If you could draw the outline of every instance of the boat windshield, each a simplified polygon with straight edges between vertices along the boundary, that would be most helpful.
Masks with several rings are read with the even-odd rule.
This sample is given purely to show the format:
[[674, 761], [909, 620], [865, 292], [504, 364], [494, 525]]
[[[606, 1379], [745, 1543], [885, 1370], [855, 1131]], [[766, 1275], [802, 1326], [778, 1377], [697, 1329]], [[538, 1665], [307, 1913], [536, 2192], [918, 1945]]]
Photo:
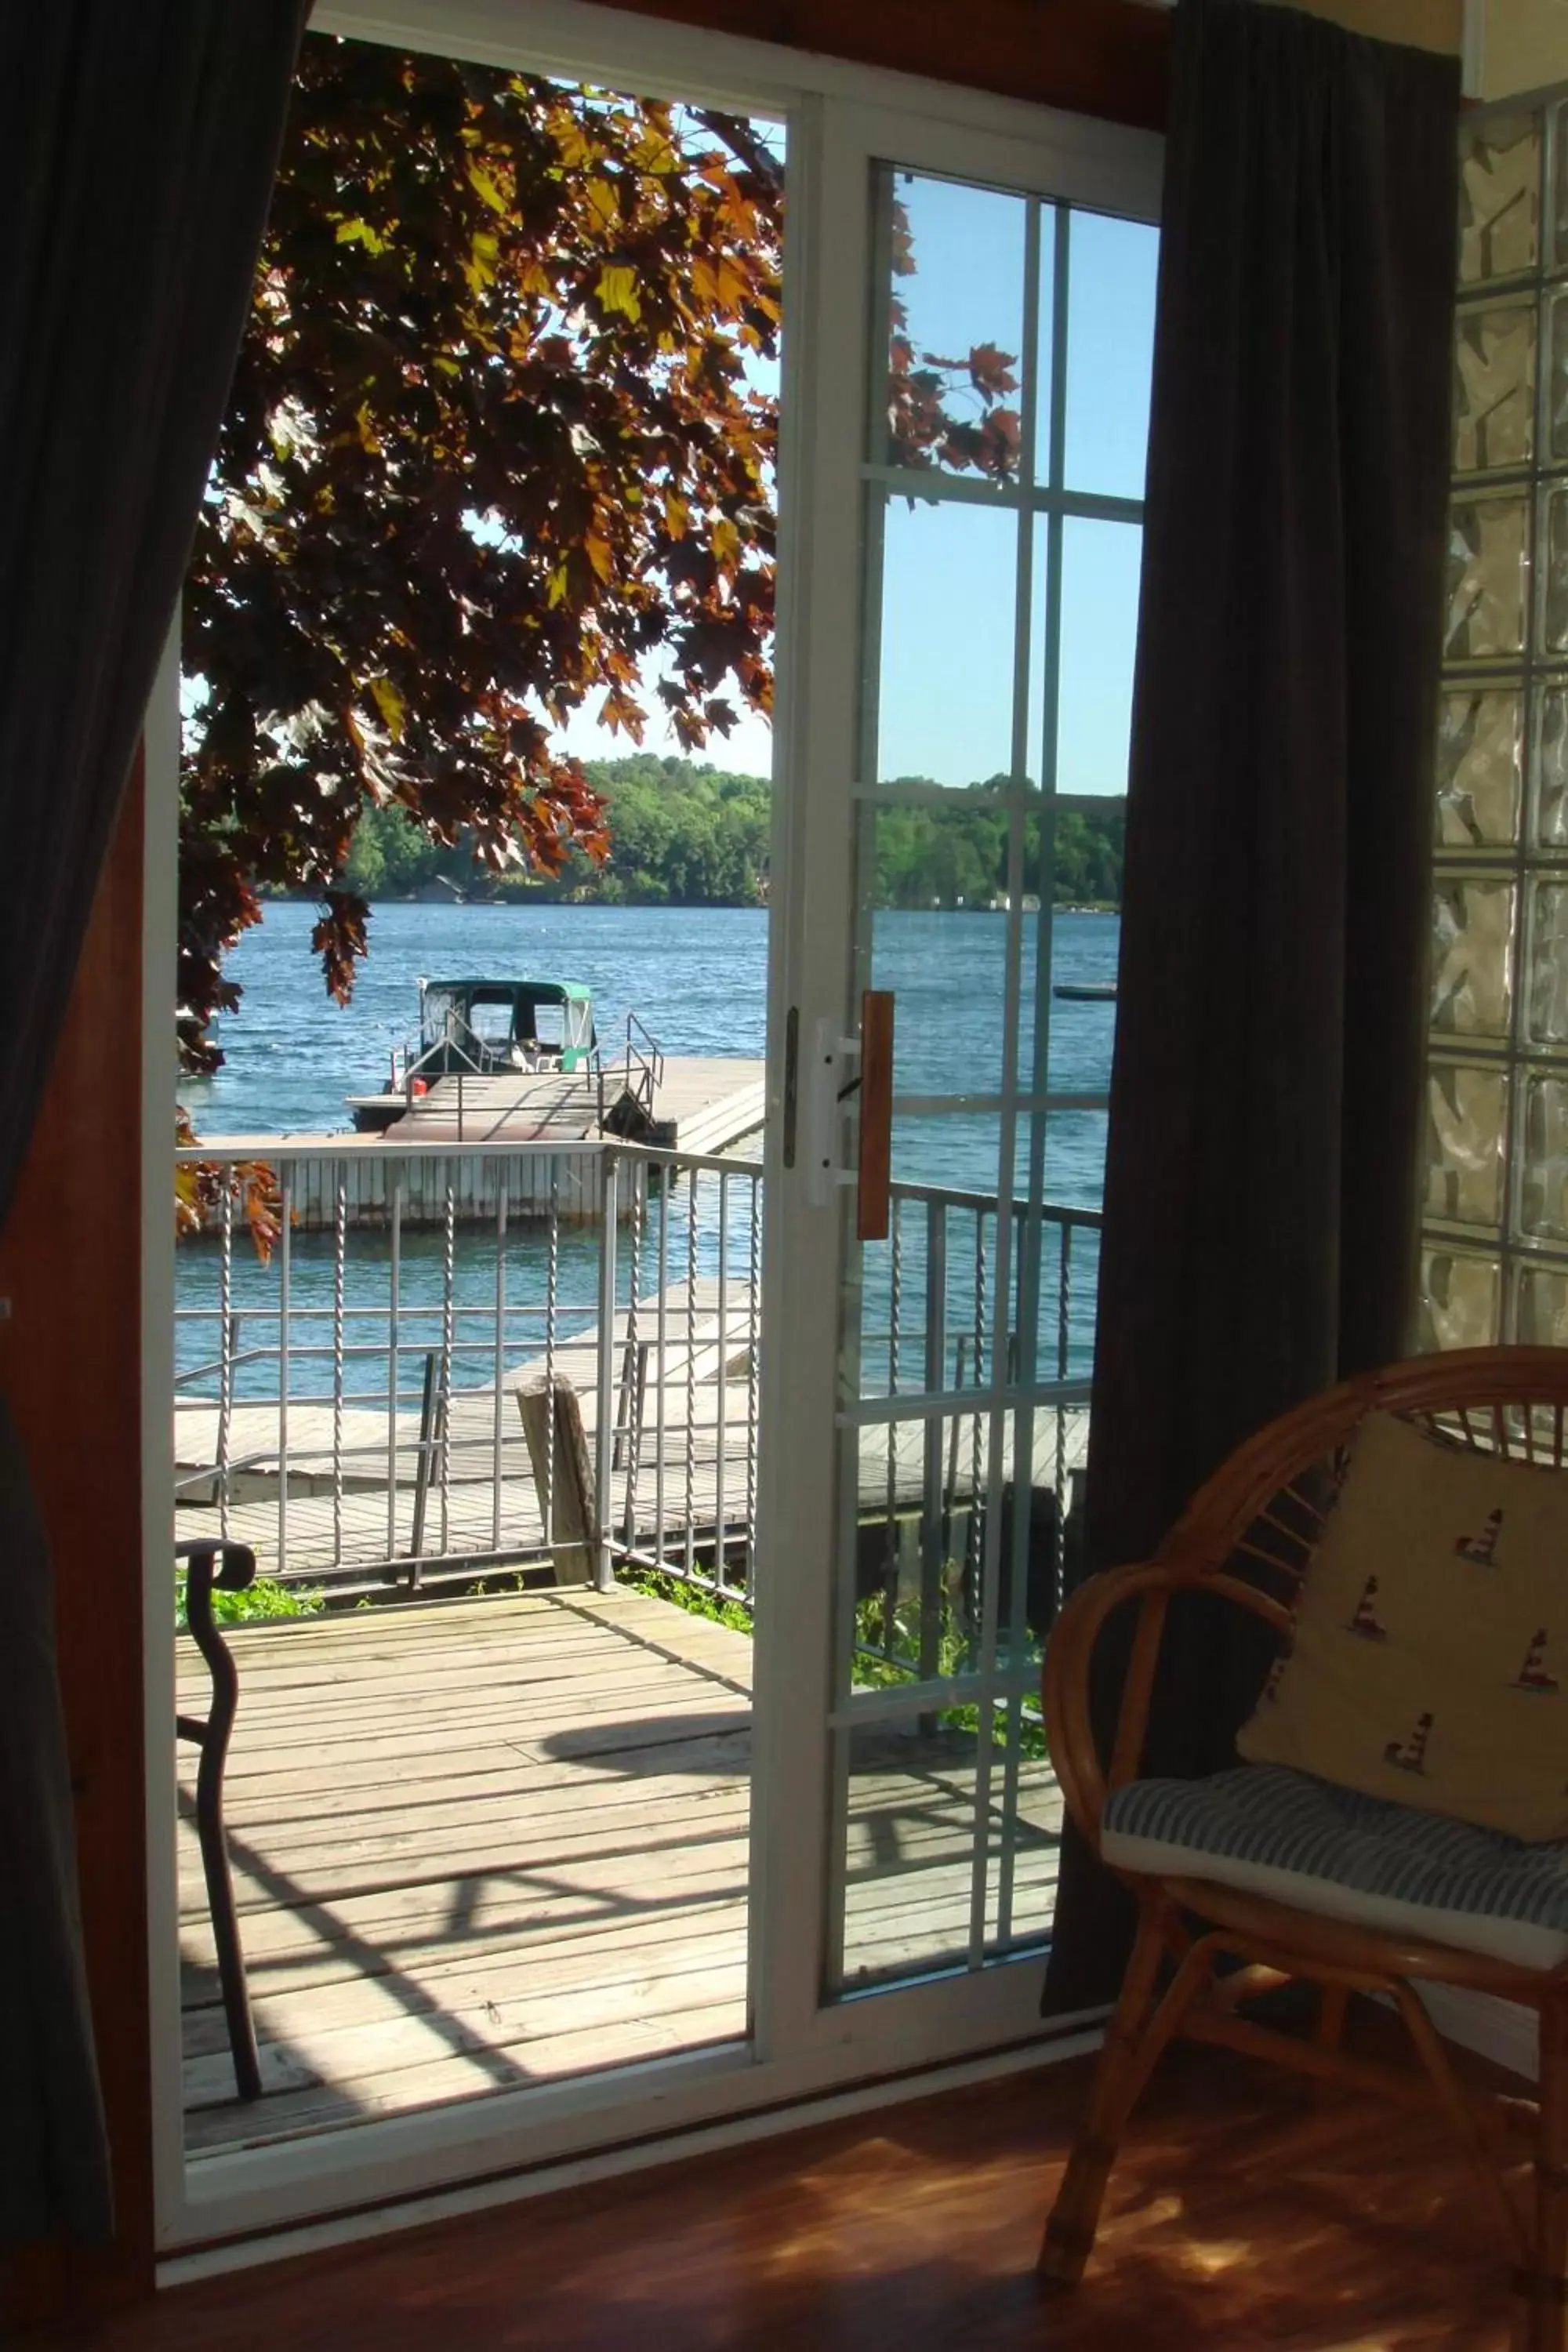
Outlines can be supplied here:
[[519, 1056], [557, 1058], [593, 1047], [593, 1009], [585, 992], [570, 991], [553, 982], [426, 982], [422, 992], [421, 1056], [455, 1052], [466, 1062], [481, 1067], [519, 1064]]
[[488, 1046], [504, 1048], [511, 1040], [515, 1028], [527, 1034], [531, 1025], [526, 1017], [529, 1007], [518, 991], [509, 986], [479, 987], [431, 984], [424, 992], [422, 1012], [422, 1043], [427, 1046], [439, 1043], [475, 1040]]
[[468, 1012], [468, 1024], [473, 1035], [487, 1045], [504, 1047], [510, 1042], [513, 1027], [513, 1006], [510, 1000], [505, 1002], [485, 998], [475, 998], [470, 1002]]

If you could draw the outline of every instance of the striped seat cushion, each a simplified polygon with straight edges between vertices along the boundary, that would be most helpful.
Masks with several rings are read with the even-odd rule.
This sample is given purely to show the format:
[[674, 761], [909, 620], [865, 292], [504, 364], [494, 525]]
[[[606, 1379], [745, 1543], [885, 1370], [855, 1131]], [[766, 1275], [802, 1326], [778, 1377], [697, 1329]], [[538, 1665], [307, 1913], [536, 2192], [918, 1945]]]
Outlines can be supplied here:
[[1131, 1870], [1208, 1879], [1372, 1928], [1408, 1933], [1535, 1969], [1552, 1969], [1568, 1956], [1568, 1843], [1529, 1842], [1344, 1789], [1288, 1768], [1258, 1764], [1229, 1769], [1204, 1780], [1154, 1779], [1132, 1782], [1110, 1792], [1102, 1819], [1101, 1852], [1109, 1864]]

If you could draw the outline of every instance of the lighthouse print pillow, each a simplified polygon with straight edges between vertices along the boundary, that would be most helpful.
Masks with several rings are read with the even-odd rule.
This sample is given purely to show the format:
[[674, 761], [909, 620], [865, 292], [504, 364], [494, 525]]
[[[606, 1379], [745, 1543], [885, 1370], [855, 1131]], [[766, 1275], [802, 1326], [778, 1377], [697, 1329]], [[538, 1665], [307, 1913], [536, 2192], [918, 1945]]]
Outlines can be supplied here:
[[1344, 1787], [1534, 1841], [1568, 1839], [1568, 1474], [1446, 1443], [1392, 1415], [1372, 1414], [1361, 1425], [1334, 1507], [1300, 1591], [1289, 1652], [1276, 1666], [1237, 1745], [1245, 1759], [1295, 1768]]

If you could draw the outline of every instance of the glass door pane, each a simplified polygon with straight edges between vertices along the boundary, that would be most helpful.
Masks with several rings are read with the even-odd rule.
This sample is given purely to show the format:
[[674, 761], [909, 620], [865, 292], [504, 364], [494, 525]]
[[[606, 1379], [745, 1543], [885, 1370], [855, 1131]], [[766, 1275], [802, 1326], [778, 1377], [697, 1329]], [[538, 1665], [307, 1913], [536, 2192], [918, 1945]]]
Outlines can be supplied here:
[[854, 987], [895, 998], [887, 1235], [846, 1245], [839, 1313], [839, 1476], [827, 1987], [831, 1994], [991, 1959], [1043, 1939], [1052, 1915], [1060, 1811], [1038, 1714], [1038, 1667], [1078, 1528], [1074, 1507], [1084, 1454], [1113, 992], [1156, 231], [1047, 200], [880, 164], [873, 173], [873, 361], [863, 466], [865, 605], [855, 843]]

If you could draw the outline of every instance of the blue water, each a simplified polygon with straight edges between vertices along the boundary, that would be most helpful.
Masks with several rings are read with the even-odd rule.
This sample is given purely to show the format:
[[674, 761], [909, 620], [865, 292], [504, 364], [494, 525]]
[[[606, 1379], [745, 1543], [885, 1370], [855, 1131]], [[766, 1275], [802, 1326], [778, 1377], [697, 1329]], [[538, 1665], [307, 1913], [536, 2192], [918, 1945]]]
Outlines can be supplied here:
[[[200, 1137], [331, 1131], [348, 1127], [344, 1096], [377, 1089], [416, 1022], [418, 978], [496, 972], [579, 980], [592, 988], [601, 1041], [611, 1047], [635, 1011], [669, 1054], [761, 1057], [765, 1045], [766, 910], [377, 905], [372, 915], [370, 953], [346, 1008], [329, 1000], [310, 950], [310, 907], [279, 902], [235, 951], [228, 969], [244, 992], [241, 1009], [218, 1030], [226, 1063], [212, 1080], [182, 1089]], [[900, 1095], [991, 1094], [1000, 1088], [1006, 918], [996, 912], [891, 912], [878, 917], [872, 981], [897, 992], [896, 1085]], [[994, 1195], [1000, 1139], [994, 1115], [901, 1118], [895, 1132], [896, 1176]], [[1049, 1000], [1049, 1086], [1062, 1092], [1102, 1092], [1108, 1085], [1115, 1007], [1110, 1003]], [[1100, 1202], [1106, 1118], [1094, 1112], [1052, 1114], [1047, 1129], [1046, 1200], [1092, 1208]], [[1056, 915], [1051, 980], [1103, 981], [1114, 978], [1120, 922], [1113, 915]], [[409, 1233], [403, 1239], [404, 1340], [412, 1352], [439, 1343], [440, 1236]], [[205, 1310], [200, 1321], [182, 1318], [178, 1352], [183, 1370], [211, 1360], [216, 1337], [217, 1253], [201, 1245], [179, 1253], [179, 1304]], [[476, 1231], [459, 1235], [455, 1287], [458, 1308], [471, 1305], [476, 1339], [495, 1297], [494, 1241]], [[1095, 1235], [1075, 1238], [1066, 1370], [1086, 1371], [1092, 1345]], [[564, 1225], [561, 1234], [557, 1292], [562, 1305], [589, 1309], [595, 1296], [596, 1247], [591, 1232]], [[518, 1309], [542, 1303], [546, 1272], [543, 1234], [516, 1227], [507, 1244], [507, 1299]], [[300, 1308], [331, 1304], [331, 1236], [300, 1234], [292, 1244], [294, 1298]], [[350, 1304], [386, 1297], [386, 1238], [367, 1232], [350, 1235]], [[236, 1250], [232, 1305], [275, 1309], [277, 1277]], [[884, 1326], [893, 1267], [886, 1246], [865, 1253], [866, 1324]], [[1041, 1370], [1055, 1368], [1058, 1302], [1053, 1240], [1042, 1272]], [[973, 1289], [963, 1219], [951, 1233], [952, 1324], [962, 1327]], [[361, 1321], [366, 1360], [348, 1365], [348, 1389], [367, 1391], [385, 1379], [381, 1330]], [[906, 1226], [900, 1273], [911, 1309], [923, 1284], [924, 1233], [917, 1217]], [[1025, 950], [1021, 1069], [1032, 1067], [1035, 975], [1033, 938]], [[535, 1351], [539, 1320], [519, 1312], [509, 1334], [509, 1358]], [[263, 1393], [276, 1379], [276, 1363], [261, 1361], [241, 1372], [240, 1393]], [[740, 1273], [750, 1241], [737, 1196], [730, 1263]], [[329, 1366], [298, 1366], [296, 1393], [324, 1386]], [[1020, 1191], [1027, 1181], [1027, 1133], [1020, 1133], [1016, 1171]], [[488, 1379], [493, 1368], [477, 1357], [458, 1382]], [[873, 1365], [868, 1349], [868, 1386], [883, 1385]], [[921, 1384], [913, 1360], [900, 1384]]]
[[[762, 1056], [765, 1040], [767, 914], [763, 909], [379, 905], [372, 912], [371, 949], [347, 1008], [328, 999], [308, 943], [315, 913], [306, 905], [279, 902], [241, 942], [227, 967], [245, 992], [240, 1012], [218, 1025], [226, 1063], [213, 1080], [184, 1090], [202, 1136], [331, 1130], [348, 1126], [344, 1096], [376, 1089], [416, 1023], [418, 978], [495, 972], [578, 979], [593, 989], [601, 1040], [612, 1046], [635, 1011], [669, 1054]], [[995, 1092], [1000, 1087], [1005, 918], [997, 912], [889, 912], [878, 917], [873, 982], [897, 992], [897, 1082], [900, 1094]], [[921, 1180], [995, 1187], [994, 1122], [947, 1117], [900, 1123], [899, 1173]], [[1060, 1092], [1100, 1092], [1108, 1086], [1114, 1010], [1109, 1003], [1050, 1002], [1049, 1085]], [[1047, 1130], [1047, 1195], [1084, 1207], [1099, 1203], [1103, 1160], [1104, 1114], [1055, 1114]], [[1114, 978], [1120, 922], [1112, 915], [1056, 915], [1052, 981], [1101, 981]], [[1033, 940], [1026, 941], [1021, 1062], [1026, 1070], [1033, 1054]]]

